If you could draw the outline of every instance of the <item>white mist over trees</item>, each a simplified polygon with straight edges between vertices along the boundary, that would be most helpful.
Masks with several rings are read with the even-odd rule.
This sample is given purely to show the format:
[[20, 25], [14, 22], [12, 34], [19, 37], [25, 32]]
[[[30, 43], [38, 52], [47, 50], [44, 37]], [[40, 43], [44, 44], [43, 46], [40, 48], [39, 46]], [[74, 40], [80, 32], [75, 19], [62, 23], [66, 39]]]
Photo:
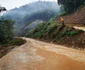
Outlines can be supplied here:
[[51, 18], [58, 14], [59, 12], [60, 14], [60, 6], [55, 2], [40, 1], [37, 2], [35, 2], [28, 4], [27, 4], [18, 8], [15, 8], [9, 11], [3, 15], [5, 19], [15, 20], [13, 21], [15, 21], [14, 28], [15, 33], [19, 33], [20, 34], [21, 33], [22, 35], [23, 29], [26, 25], [31, 23], [37, 20], [47, 21]]

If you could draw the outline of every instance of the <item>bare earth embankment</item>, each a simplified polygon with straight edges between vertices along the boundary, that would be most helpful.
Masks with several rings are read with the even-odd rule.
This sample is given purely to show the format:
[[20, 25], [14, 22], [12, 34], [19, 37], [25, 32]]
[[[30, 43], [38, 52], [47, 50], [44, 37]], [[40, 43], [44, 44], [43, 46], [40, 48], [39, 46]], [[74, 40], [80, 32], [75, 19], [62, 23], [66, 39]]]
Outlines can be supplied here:
[[[80, 24], [79, 25], [85, 24], [85, 7], [82, 8], [78, 10], [74, 13], [70, 14], [71, 15], [62, 16], [64, 19], [65, 23], [67, 23], [68, 25], [68, 23], [76, 25]], [[60, 18], [57, 18], [58, 22], [60, 22]]]
[[27, 42], [27, 43], [23, 45], [18, 48], [13, 49], [12, 51], [7, 54], [2, 58], [0, 60], [0, 70], [85, 70], [85, 51], [83, 50], [78, 50], [70, 48], [68, 48], [63, 46], [57, 45], [46, 43], [39, 41], [34, 40], [32, 39], [26, 38]]

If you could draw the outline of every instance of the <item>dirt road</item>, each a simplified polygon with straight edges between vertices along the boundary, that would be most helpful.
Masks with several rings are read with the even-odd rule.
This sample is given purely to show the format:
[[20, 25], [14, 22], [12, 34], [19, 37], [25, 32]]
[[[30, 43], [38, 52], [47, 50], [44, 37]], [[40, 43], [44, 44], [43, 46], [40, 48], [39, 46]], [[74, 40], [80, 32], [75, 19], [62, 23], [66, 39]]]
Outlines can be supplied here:
[[85, 27], [81, 27], [73, 26], [76, 30], [77, 29], [85, 31]]
[[18, 48], [16, 48], [14, 49], [2, 58], [0, 60], [0, 70], [85, 70], [85, 51], [83, 50], [78, 50], [70, 48], [65, 47], [63, 46], [57, 45], [46, 43], [40, 41], [32, 40], [34, 39], [25, 38], [23, 38], [27, 40], [27, 43], [23, 45]]

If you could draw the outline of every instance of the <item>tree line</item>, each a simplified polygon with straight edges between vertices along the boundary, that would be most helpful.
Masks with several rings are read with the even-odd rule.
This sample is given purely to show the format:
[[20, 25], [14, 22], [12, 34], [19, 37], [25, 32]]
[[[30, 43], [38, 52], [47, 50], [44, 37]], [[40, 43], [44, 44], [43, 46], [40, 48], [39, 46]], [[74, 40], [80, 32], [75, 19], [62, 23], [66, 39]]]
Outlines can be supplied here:
[[10, 20], [8, 20], [0, 19], [0, 43], [5, 43], [12, 39], [13, 37], [13, 24], [14, 22]]
[[67, 14], [69, 14], [74, 12], [79, 8], [77, 7], [81, 7], [80, 6], [85, 4], [85, 0], [58, 0], [58, 4], [63, 6], [64, 9]]

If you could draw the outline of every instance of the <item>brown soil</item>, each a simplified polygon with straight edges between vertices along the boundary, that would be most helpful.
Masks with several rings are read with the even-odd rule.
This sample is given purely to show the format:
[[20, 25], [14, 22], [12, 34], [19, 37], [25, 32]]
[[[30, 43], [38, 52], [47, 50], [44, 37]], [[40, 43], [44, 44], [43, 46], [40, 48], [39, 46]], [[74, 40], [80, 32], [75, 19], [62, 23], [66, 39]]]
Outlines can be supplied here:
[[85, 33], [82, 33], [75, 36], [71, 37], [65, 37], [61, 38], [58, 42], [55, 43], [63, 45], [74, 48], [81, 48], [81, 49], [85, 48]]
[[42, 63], [36, 66], [36, 70], [85, 70], [85, 64], [84, 64], [81, 62], [76, 61], [69, 58], [63, 55], [56, 54], [56, 53], [43, 50], [39, 49], [38, 52], [39, 55], [45, 58]]
[[0, 58], [1, 58], [8, 53], [14, 48], [16, 48], [16, 46], [10, 46], [6, 47], [0, 46]]
[[0, 45], [0, 58], [1, 58], [8, 53], [13, 49], [19, 47], [21, 45], [26, 43], [26, 40], [22, 40], [25, 42], [21, 43], [21, 42], [19, 43], [15, 43], [15, 45], [13, 44], [8, 44], [10, 45], [4, 44], [5, 45]]
[[[51, 38], [45, 39], [47, 38], [37, 39], [43, 41], [50, 43], [48, 42], [52, 43], [65, 46], [67, 47], [71, 47], [77, 49], [83, 49], [81, 50], [85, 49], [85, 32], [83, 32], [74, 36], [70, 36], [62, 37], [58, 40], [54, 41], [49, 39]], [[46, 36], [45, 35], [45, 37], [46, 37]], [[54, 39], [55, 39], [55, 38], [54, 37]]]
[[[63, 16], [64, 20], [65, 23], [78, 24], [85, 24], [85, 7], [72, 14], [71, 15]], [[60, 22], [60, 18], [56, 19], [59, 21], [57, 22]]]
[[[67, 48], [63, 46], [51, 44], [38, 41], [31, 39], [25, 38], [27, 39], [27, 43], [26, 43], [23, 45], [13, 50], [6, 55], [2, 58], [0, 60], [0, 70], [85, 70], [85, 61], [84, 57], [85, 59], [84, 53], [85, 55], [85, 51], [82, 51], [70, 48]], [[83, 61], [80, 60], [84, 59], [83, 60]], [[75, 55], [75, 59], [74, 57]]]
[[[74, 13], [69, 15], [63, 16], [62, 16], [64, 19], [65, 24], [69, 25], [70, 24], [71, 24], [70, 27], [71, 25], [74, 26], [74, 28], [79, 29], [85, 31], [85, 28], [85, 27], [75, 27], [75, 25], [78, 26], [82, 26], [82, 25], [85, 26], [85, 8], [84, 6], [83, 8], [78, 10]], [[58, 44], [65, 45], [65, 46], [77, 48], [85, 48], [85, 32], [84, 33], [77, 35], [73, 37], [66, 37], [62, 38], [59, 42], [56, 43]], [[61, 22], [59, 17], [58, 19], [57, 17], [57, 22]], [[84, 25], [83, 25], [83, 24], [84, 24]]]

